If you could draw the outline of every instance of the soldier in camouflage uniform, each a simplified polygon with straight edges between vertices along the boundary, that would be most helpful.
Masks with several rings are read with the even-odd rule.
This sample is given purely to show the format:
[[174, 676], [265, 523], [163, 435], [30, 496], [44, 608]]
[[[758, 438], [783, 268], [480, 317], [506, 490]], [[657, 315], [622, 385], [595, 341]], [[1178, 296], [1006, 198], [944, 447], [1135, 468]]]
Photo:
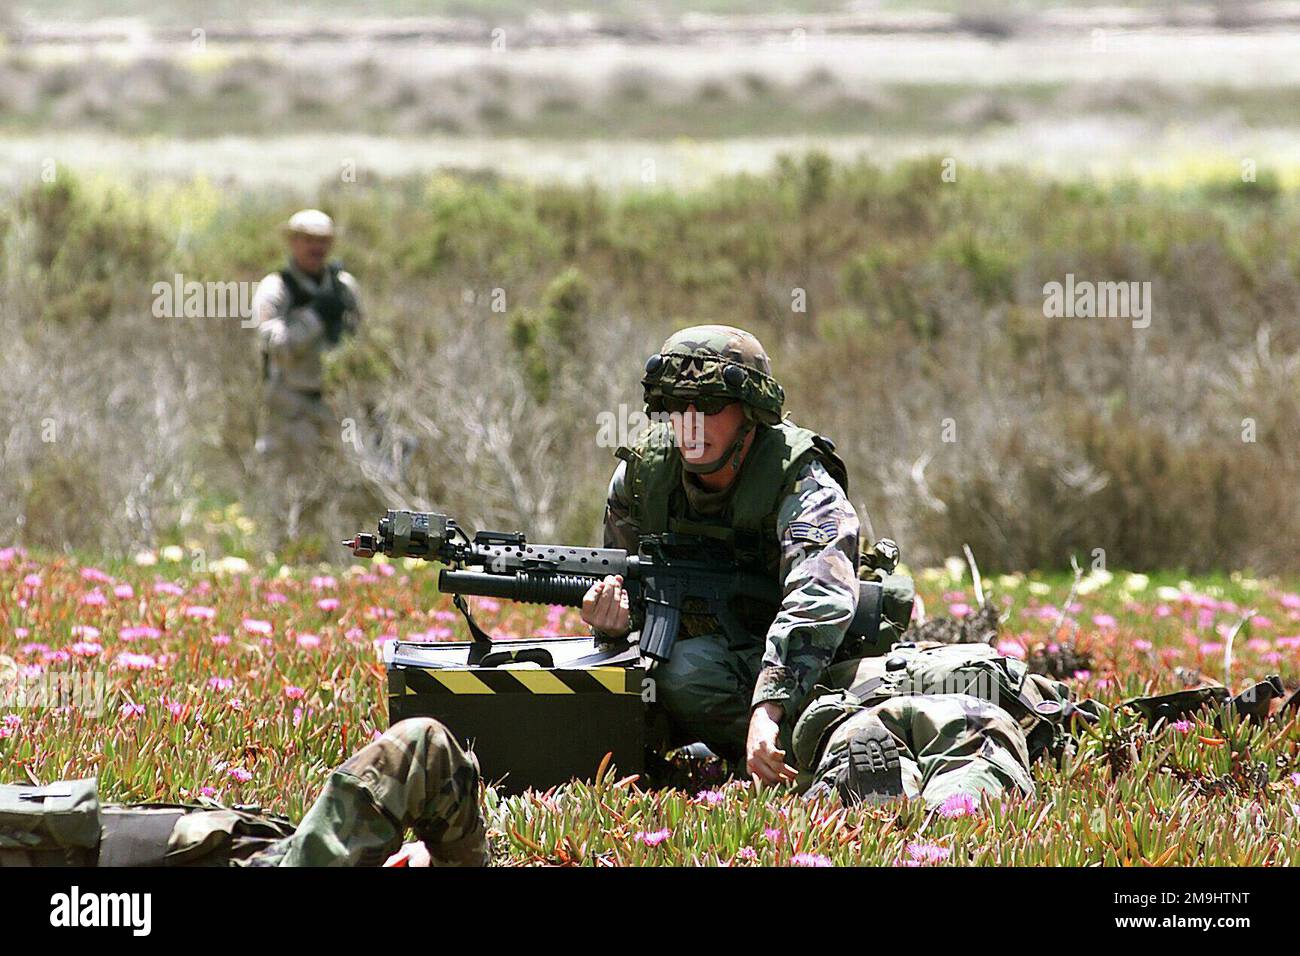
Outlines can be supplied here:
[[436, 864], [487, 866], [489, 855], [480, 795], [480, 774], [476, 757], [464, 749], [444, 725], [431, 718], [411, 718], [400, 722], [333, 771], [324, 789], [291, 836], [251, 856], [248, 865], [311, 866], [376, 866], [400, 850], [408, 827]]
[[[1098, 722], [1107, 708], [1095, 700], [1076, 698], [1069, 686], [1044, 674], [1030, 673], [1026, 661], [1001, 655], [985, 643], [943, 644], [932, 642], [900, 642], [882, 657], [836, 663], [793, 729], [793, 751], [811, 796], [836, 790], [846, 802], [883, 802], [907, 796], [935, 807], [954, 795], [997, 798], [1009, 792], [1031, 797], [1036, 793], [1030, 770], [1034, 760], [1058, 756], [1075, 745], [1084, 725]], [[1272, 675], [1234, 696], [1222, 685], [1208, 685], [1163, 695], [1129, 699], [1120, 706], [1145, 717], [1152, 726], [1207, 709], [1223, 708], [1259, 725], [1270, 718], [1273, 702], [1285, 696], [1279, 676]], [[1273, 718], [1284, 722], [1300, 703], [1298, 691]]]
[[[654, 671], [656, 696], [681, 741], [701, 740], [718, 754], [735, 760], [743, 755], [750, 772], [762, 781], [793, 780], [794, 770], [784, 761], [790, 723], [840, 647], [857, 607], [858, 518], [845, 493], [846, 472], [829, 441], [782, 418], [784, 391], [772, 376], [769, 358], [753, 334], [734, 328], [709, 324], [677, 331], [647, 363], [643, 381], [647, 410], [659, 419], [632, 448], [622, 448], [609, 488], [605, 520], [605, 546], [636, 550], [640, 534], [675, 532], [714, 539], [744, 566], [781, 581], [783, 598], [779, 608], [746, 608], [752, 639], [737, 646], [722, 633], [715, 618], [685, 614], [671, 658]], [[621, 580], [613, 575], [593, 586], [583, 603], [583, 618], [601, 636], [618, 640], [636, 627]]]
[[[386, 862], [408, 865], [487, 865], [489, 859], [477, 761], [441, 723], [427, 717], [401, 721], [334, 771], [317, 799], [296, 829], [286, 818], [247, 807], [144, 805], [98, 807], [93, 780], [75, 781], [46, 788], [0, 787], [0, 865], [185, 866], [374, 866]], [[401, 845], [406, 830], [412, 830], [418, 843]]]
[[258, 285], [252, 304], [252, 317], [259, 337], [267, 416], [256, 445], [260, 454], [276, 457], [286, 466], [310, 462], [338, 422], [324, 399], [322, 356], [356, 330], [360, 321], [357, 284], [352, 275], [327, 259], [335, 237], [334, 221], [320, 210], [301, 210], [288, 220], [285, 229], [290, 252], [286, 267], [265, 277]]
[[844, 661], [831, 668], [793, 730], [793, 750], [811, 794], [837, 790], [845, 801], [881, 802], [906, 795], [936, 806], [955, 794], [997, 797], [1010, 790], [1031, 797], [1035, 791], [1029, 767], [1034, 759], [1061, 750], [1074, 719], [1095, 720], [1100, 712], [1094, 701], [1075, 702], [1068, 685], [1028, 671], [1024, 661], [1000, 655], [989, 645], [899, 642], [883, 656]]

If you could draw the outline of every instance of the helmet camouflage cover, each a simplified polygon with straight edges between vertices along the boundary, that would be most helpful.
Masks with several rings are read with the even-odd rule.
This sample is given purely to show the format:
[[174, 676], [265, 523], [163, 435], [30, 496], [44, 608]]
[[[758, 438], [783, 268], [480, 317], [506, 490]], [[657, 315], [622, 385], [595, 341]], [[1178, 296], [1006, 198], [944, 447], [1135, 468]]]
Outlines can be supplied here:
[[781, 419], [784, 391], [772, 376], [770, 360], [757, 338], [750, 333], [733, 327], [720, 325], [701, 325], [680, 330], [667, 339], [659, 352], [648, 359], [642, 383], [649, 412], [663, 411], [662, 399], [667, 396], [683, 399], [714, 396], [727, 396], [743, 403], [758, 422], [775, 426]]

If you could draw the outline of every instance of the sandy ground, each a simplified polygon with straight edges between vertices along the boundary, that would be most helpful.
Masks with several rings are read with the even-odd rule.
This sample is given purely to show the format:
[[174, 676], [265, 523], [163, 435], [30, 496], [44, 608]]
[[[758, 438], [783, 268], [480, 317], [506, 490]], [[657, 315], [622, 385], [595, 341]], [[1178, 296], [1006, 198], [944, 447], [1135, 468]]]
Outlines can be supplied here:
[[652, 44], [597, 39], [572, 45], [538, 48], [514, 47], [507, 29], [497, 49], [487, 34], [480, 43], [443, 43], [303, 40], [293, 43], [210, 40], [198, 51], [187, 41], [37, 45], [23, 51], [41, 61], [75, 61], [87, 57], [191, 57], [201, 69], [202, 62], [259, 52], [268, 56], [294, 56], [310, 62], [345, 62], [370, 58], [429, 77], [475, 67], [533, 71], [541, 75], [576, 77], [598, 84], [625, 70], [651, 69], [688, 81], [752, 71], [776, 81], [792, 82], [817, 69], [827, 70], [847, 82], [914, 82], [992, 85], [1011, 83], [1156, 80], [1172, 84], [1262, 87], [1300, 84], [1300, 29], [1224, 31], [1205, 28], [1128, 30], [1098, 28], [1085, 24], [1002, 40], [964, 34], [908, 34], [853, 36], [799, 32], [754, 37], [719, 34], [701, 42]]
[[323, 180], [340, 176], [346, 162], [362, 176], [425, 172], [447, 167], [491, 169], [529, 181], [591, 182], [613, 189], [696, 189], [720, 174], [768, 169], [778, 154], [818, 148], [843, 159], [862, 157], [884, 164], [923, 155], [952, 156], [961, 166], [1019, 165], [1044, 175], [1061, 176], [1137, 174], [1157, 181], [1179, 181], [1188, 167], [1218, 163], [1235, 168], [1244, 157], [1281, 171], [1290, 186], [1300, 165], [1300, 137], [1294, 129], [1239, 130], [1212, 124], [1156, 131], [1139, 122], [1068, 121], [1023, 125], [962, 139], [915, 137], [793, 137], [676, 142], [491, 140], [458, 137], [414, 138], [322, 135], [260, 138], [230, 137], [209, 140], [125, 139], [88, 133], [0, 139], [0, 181], [12, 185], [37, 179], [47, 159], [92, 174], [101, 173], [131, 181], [202, 176], [217, 182], [313, 190]]
[[[1169, 126], [1118, 113], [1101, 116], [1050, 116], [968, 135], [879, 135], [646, 142], [617, 139], [567, 141], [344, 135], [230, 136], [204, 140], [138, 139], [93, 132], [6, 136], [0, 140], [0, 182], [28, 181], [48, 158], [79, 169], [133, 178], [205, 176], [218, 181], [312, 187], [353, 162], [358, 172], [393, 174], [453, 167], [489, 168], [530, 180], [590, 181], [615, 188], [695, 188], [721, 173], [766, 169], [778, 153], [818, 147], [840, 157], [866, 156], [883, 164], [924, 153], [955, 157], [962, 164], [1017, 164], [1054, 175], [1136, 173], [1175, 176], [1186, 164], [1251, 159], [1262, 165], [1300, 169], [1300, 116], [1279, 116], [1269, 128], [1248, 128], [1231, 118], [1206, 115], [1191, 123]], [[138, 43], [94, 44], [95, 55], [197, 57], [195, 68], [257, 49], [269, 56], [372, 58], [434, 83], [441, 73], [491, 68], [573, 78], [599, 87], [626, 71], [649, 70], [686, 81], [750, 72], [788, 84], [821, 69], [837, 77], [845, 88], [903, 82], [951, 84], [965, 92], [999, 84], [1068, 83], [1119, 85], [1155, 82], [1184, 91], [1194, 104], [1197, 86], [1213, 84], [1256, 89], [1300, 84], [1300, 31], [1293, 27], [1234, 31], [1194, 28], [1100, 29], [1086, 21], [999, 41], [965, 34], [838, 35], [832, 34], [733, 36], [722, 33], [692, 43], [645, 44], [598, 39], [569, 46], [526, 49], [493, 50], [484, 44], [399, 42], [213, 42], [194, 54], [146, 37]], [[29, 49], [39, 61], [86, 56], [91, 45], [58, 42]]]

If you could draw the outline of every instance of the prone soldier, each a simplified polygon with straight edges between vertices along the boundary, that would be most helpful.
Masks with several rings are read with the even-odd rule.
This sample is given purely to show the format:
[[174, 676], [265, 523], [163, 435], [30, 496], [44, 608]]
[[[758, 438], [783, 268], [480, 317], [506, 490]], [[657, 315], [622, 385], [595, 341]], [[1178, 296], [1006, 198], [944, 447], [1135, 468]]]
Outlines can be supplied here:
[[[46, 787], [0, 786], [0, 867], [42, 865], [157, 866], [375, 866], [387, 862], [394, 865], [486, 865], [489, 861], [478, 762], [441, 723], [430, 718], [414, 718], [399, 722], [332, 772], [322, 792], [296, 828], [286, 818], [247, 807], [153, 805], [99, 806], [93, 780], [70, 781]], [[412, 830], [417, 841], [402, 846], [407, 829]]]

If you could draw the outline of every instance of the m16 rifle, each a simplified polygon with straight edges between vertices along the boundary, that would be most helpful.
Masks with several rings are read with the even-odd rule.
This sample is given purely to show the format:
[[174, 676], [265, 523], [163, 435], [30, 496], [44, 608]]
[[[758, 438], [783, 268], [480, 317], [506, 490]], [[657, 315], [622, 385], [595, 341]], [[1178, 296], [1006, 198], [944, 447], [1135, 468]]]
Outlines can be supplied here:
[[[637, 554], [617, 549], [527, 543], [524, 533], [480, 531], [471, 539], [452, 517], [437, 513], [389, 510], [379, 522], [377, 533], [360, 533], [344, 544], [359, 558], [381, 553], [391, 557], [412, 557], [445, 563], [437, 578], [440, 591], [453, 595], [477, 643], [490, 645], [491, 639], [474, 623], [462, 596], [485, 596], [529, 603], [580, 607], [589, 588], [607, 575], [621, 575], [631, 603], [644, 611], [638, 649], [651, 665], [669, 660], [684, 613], [713, 615], [730, 641], [742, 645], [748, 633], [735, 609], [744, 604], [756, 604], [774, 615], [782, 600], [782, 588], [776, 579], [742, 570], [709, 539], [671, 533], [642, 536]], [[858, 613], [849, 629], [849, 635], [874, 635], [879, 627], [881, 602], [880, 585], [865, 581], [861, 585]]]
[[668, 661], [679, 629], [683, 609], [715, 616], [727, 636], [740, 642], [746, 632], [734, 609], [739, 601], [757, 602], [774, 610], [780, 604], [781, 590], [777, 581], [740, 570], [734, 563], [710, 558], [711, 541], [673, 534], [643, 536], [636, 555], [625, 550], [528, 543], [523, 532], [480, 531], [471, 539], [452, 518], [444, 514], [390, 510], [380, 519], [377, 533], [360, 533], [344, 544], [359, 558], [381, 553], [391, 557], [415, 557], [447, 564], [439, 573], [438, 586], [443, 593], [452, 594], [469, 622], [476, 641], [491, 641], [473, 622], [460, 599], [465, 595], [494, 597], [528, 603], [580, 607], [589, 588], [607, 575], [621, 575], [631, 603], [645, 609], [639, 644], [641, 655], [653, 662]]

